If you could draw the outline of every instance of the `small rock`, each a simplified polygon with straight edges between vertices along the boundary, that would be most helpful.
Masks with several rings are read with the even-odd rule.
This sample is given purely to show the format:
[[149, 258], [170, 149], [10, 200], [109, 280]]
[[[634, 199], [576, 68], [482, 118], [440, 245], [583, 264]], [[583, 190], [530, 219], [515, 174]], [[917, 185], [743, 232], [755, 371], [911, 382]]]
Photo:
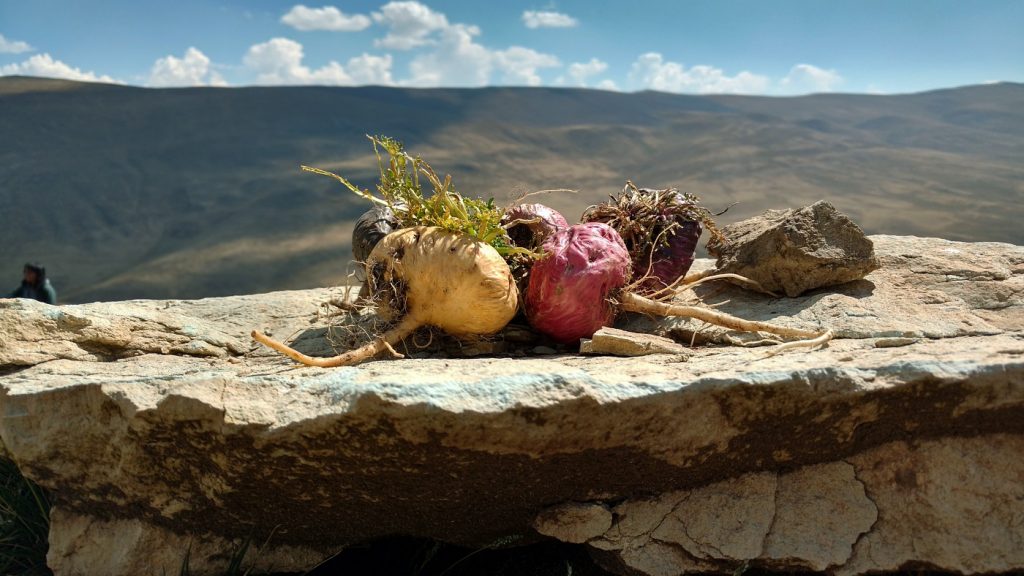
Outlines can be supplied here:
[[506, 352], [506, 343], [500, 342], [481, 340], [477, 341], [472, 341], [460, 342], [455, 345], [449, 346], [447, 351], [454, 356], [472, 357], [477, 356], [498, 354]]
[[502, 331], [501, 335], [505, 341], [520, 344], [530, 344], [536, 342], [538, 338], [537, 334], [525, 326], [516, 324], [510, 324]]
[[585, 354], [624, 356], [630, 357], [657, 354], [688, 354], [689, 352], [684, 346], [668, 338], [647, 334], [638, 333], [609, 327], [604, 327], [594, 334], [592, 338], [581, 340], [580, 353]]
[[858, 226], [826, 201], [820, 201], [810, 206], [791, 210], [769, 210], [762, 215], [724, 227], [722, 231], [727, 240], [725, 244], [712, 240], [708, 245], [708, 251], [717, 258], [717, 272], [738, 274], [758, 282], [766, 290], [785, 293], [788, 297], [795, 297], [808, 290], [858, 280], [879, 267], [872, 243]]
[[907, 346], [919, 342], [920, 338], [910, 338], [893, 337], [889, 338], [880, 338], [874, 342], [874, 348], [889, 348]]
[[612, 525], [613, 517], [609, 509], [602, 505], [590, 503], [567, 503], [542, 511], [533, 522], [534, 528], [541, 534], [552, 537], [564, 542], [579, 544], [584, 543], [591, 539], [604, 534]]

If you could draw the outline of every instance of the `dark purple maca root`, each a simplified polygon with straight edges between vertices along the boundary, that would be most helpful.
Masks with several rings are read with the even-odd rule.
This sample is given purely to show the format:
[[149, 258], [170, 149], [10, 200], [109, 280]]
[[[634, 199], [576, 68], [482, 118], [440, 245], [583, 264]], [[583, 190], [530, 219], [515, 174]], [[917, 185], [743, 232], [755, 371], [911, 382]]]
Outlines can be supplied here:
[[399, 228], [399, 222], [390, 208], [383, 205], [374, 205], [357, 219], [353, 230], [351, 244], [353, 260], [360, 264], [355, 267], [355, 275], [362, 284], [358, 297], [360, 301], [369, 296], [369, 288], [362, 263], [366, 261], [375, 246], [388, 234]]
[[359, 217], [356, 221], [352, 236], [352, 249], [354, 261], [364, 262], [380, 240], [399, 227], [399, 223], [389, 207], [381, 205], [375, 205]]
[[[539, 254], [546, 241], [560, 231], [568, 229], [569, 225], [564, 217], [554, 209], [539, 203], [515, 204], [506, 210], [501, 219], [501, 224], [505, 228], [513, 246], [535, 252]], [[528, 285], [530, 273], [535, 260], [530, 256], [517, 255], [507, 259], [520, 292], [525, 295]]]
[[610, 198], [610, 202], [591, 206], [583, 215], [583, 222], [605, 222], [621, 235], [631, 256], [636, 292], [643, 294], [654, 294], [673, 284], [687, 273], [694, 260], [697, 243], [705, 225], [714, 237], [721, 237], [708, 210], [700, 205], [697, 197], [688, 193], [681, 193], [675, 188], [659, 190], [638, 187], [628, 181], [622, 192]]
[[506, 228], [513, 245], [531, 250], [541, 247], [547, 238], [559, 230], [570, 227], [565, 218], [556, 210], [539, 203], [518, 204], [508, 208], [502, 218], [502, 223]]
[[645, 280], [639, 284], [638, 291], [645, 293], [656, 292], [672, 284], [687, 273], [695, 258], [696, 247], [702, 231], [701, 223], [695, 221], [678, 222], [679, 227], [665, 234], [665, 241], [657, 243], [650, 258], [643, 254], [634, 257], [633, 264], [637, 277], [646, 274]]

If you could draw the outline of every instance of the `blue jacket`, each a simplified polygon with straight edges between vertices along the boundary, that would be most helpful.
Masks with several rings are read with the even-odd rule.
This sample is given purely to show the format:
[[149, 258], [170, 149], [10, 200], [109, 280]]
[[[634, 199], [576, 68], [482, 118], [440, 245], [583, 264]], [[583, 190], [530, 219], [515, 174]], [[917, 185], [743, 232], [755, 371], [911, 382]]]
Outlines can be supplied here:
[[57, 293], [50, 282], [47, 278], [40, 286], [36, 286], [23, 282], [21, 286], [10, 295], [11, 298], [23, 298], [34, 299], [49, 304], [56, 304], [57, 300]]

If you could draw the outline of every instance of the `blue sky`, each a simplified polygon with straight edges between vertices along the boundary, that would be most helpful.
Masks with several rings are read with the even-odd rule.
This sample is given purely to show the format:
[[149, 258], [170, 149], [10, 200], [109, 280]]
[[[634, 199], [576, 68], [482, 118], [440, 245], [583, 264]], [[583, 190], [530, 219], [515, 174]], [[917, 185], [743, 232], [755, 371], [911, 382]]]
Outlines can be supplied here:
[[647, 89], [686, 93], [741, 93], [783, 95], [825, 91], [899, 93], [997, 81], [1024, 82], [1024, 0], [890, 0], [612, 1], [502, 2], [433, 0], [386, 2], [321, 0], [310, 2], [179, 0], [174, 2], [106, 1], [0, 0], [0, 75], [23, 74], [118, 82], [144, 86], [291, 84], [445, 86], [517, 85], [580, 86], [631, 91]]

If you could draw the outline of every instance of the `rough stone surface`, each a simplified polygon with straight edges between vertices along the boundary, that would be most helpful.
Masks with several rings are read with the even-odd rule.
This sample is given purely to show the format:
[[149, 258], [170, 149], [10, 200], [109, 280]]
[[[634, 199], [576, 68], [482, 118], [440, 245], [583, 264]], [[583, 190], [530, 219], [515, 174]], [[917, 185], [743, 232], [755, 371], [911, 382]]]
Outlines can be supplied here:
[[864, 484], [857, 478], [854, 466], [845, 462], [807, 466], [795, 472], [779, 476], [774, 500], [774, 514], [771, 528], [764, 538], [763, 554], [765, 558], [785, 566], [801, 566], [814, 570], [823, 570], [831, 566], [841, 565], [850, 558], [853, 546], [859, 537], [870, 530], [878, 518], [877, 509], [866, 493]]
[[[872, 239], [883, 267], [857, 282], [791, 299], [773, 299], [729, 286], [704, 285], [683, 297], [702, 298], [729, 313], [801, 327], [832, 327], [840, 337], [821, 350], [790, 352], [764, 359], [764, 348], [701, 346], [684, 363], [671, 355], [625, 358], [563, 354], [535, 357], [448, 358], [418, 351], [414, 342], [404, 352], [431, 356], [328, 370], [301, 367], [246, 340], [251, 328], [262, 329], [311, 354], [328, 354], [332, 322], [320, 304], [338, 296], [338, 291], [316, 290], [190, 301], [145, 301], [54, 307], [31, 301], [0, 299], [0, 440], [24, 473], [54, 493], [50, 562], [57, 575], [178, 573], [183, 542], [192, 542], [194, 574], [216, 574], [240, 538], [270, 539], [264, 552], [278, 570], [300, 571], [345, 545], [381, 535], [406, 534], [483, 547], [506, 537], [543, 538], [538, 531], [586, 544], [603, 564], [623, 574], [678, 574], [684, 571], [732, 571], [744, 565], [853, 574], [921, 567], [972, 573], [1024, 570], [1024, 247], [877, 236]], [[674, 321], [623, 318], [687, 342], [700, 327]], [[706, 330], [696, 340], [744, 342], [739, 334]], [[189, 342], [203, 342], [217, 353], [195, 355]], [[505, 337], [510, 344], [529, 341], [520, 334]]]
[[840, 575], [860, 574], [870, 570], [892, 571], [909, 566], [932, 567], [956, 573], [971, 574], [987, 572], [1020, 572], [1024, 563], [1024, 438], [1020, 435], [990, 435], [919, 443], [911, 441], [888, 444], [853, 456], [850, 461], [879, 511], [878, 523], [857, 542], [850, 560], [835, 571]]
[[146, 354], [175, 354], [202, 357], [223, 357], [240, 354], [249, 348], [249, 343], [238, 335], [228, 335], [210, 320], [167, 310], [173, 305], [155, 306], [151, 303], [100, 303], [84, 307], [75, 306], [39, 308], [25, 307], [15, 300], [2, 300], [0, 306], [4, 317], [0, 325], [0, 366], [33, 365], [57, 359], [105, 361]]
[[613, 509], [616, 522], [605, 534], [588, 541], [609, 568], [623, 572], [662, 576], [690, 571], [729, 573], [753, 564], [776, 569], [828, 571], [840, 575], [928, 567], [965, 574], [1018, 571], [1024, 563], [1024, 483], [1024, 435], [996, 435], [967, 438], [948, 438], [917, 443], [897, 442], [885, 444], [844, 461], [803, 467], [787, 474], [756, 473], [693, 490], [664, 494], [656, 500], [626, 501]]
[[767, 290], [793, 297], [813, 289], [837, 285], [860, 279], [878, 267], [871, 242], [857, 225], [826, 201], [821, 201], [806, 207], [789, 210], [770, 210], [758, 216], [722, 228], [727, 243], [713, 242], [708, 245], [709, 252], [717, 258], [718, 272], [738, 274], [756, 281]]
[[[754, 473], [691, 490], [664, 494], [655, 501], [628, 501], [614, 508], [615, 517], [632, 525], [641, 524], [645, 529], [622, 529], [616, 524], [605, 534], [590, 541], [593, 547], [604, 552], [630, 551], [617, 557], [630, 569], [651, 574], [678, 573], [682, 570], [730, 572], [747, 563], [758, 560], [764, 566], [819, 570], [842, 564], [850, 558], [852, 548], [860, 535], [869, 531], [877, 518], [877, 509], [865, 493], [864, 486], [854, 477], [853, 466], [844, 462], [807, 466], [789, 474]], [[648, 573], [646, 568], [645, 549], [653, 544], [655, 557], [664, 555], [666, 547], [674, 548], [675, 566]]]

